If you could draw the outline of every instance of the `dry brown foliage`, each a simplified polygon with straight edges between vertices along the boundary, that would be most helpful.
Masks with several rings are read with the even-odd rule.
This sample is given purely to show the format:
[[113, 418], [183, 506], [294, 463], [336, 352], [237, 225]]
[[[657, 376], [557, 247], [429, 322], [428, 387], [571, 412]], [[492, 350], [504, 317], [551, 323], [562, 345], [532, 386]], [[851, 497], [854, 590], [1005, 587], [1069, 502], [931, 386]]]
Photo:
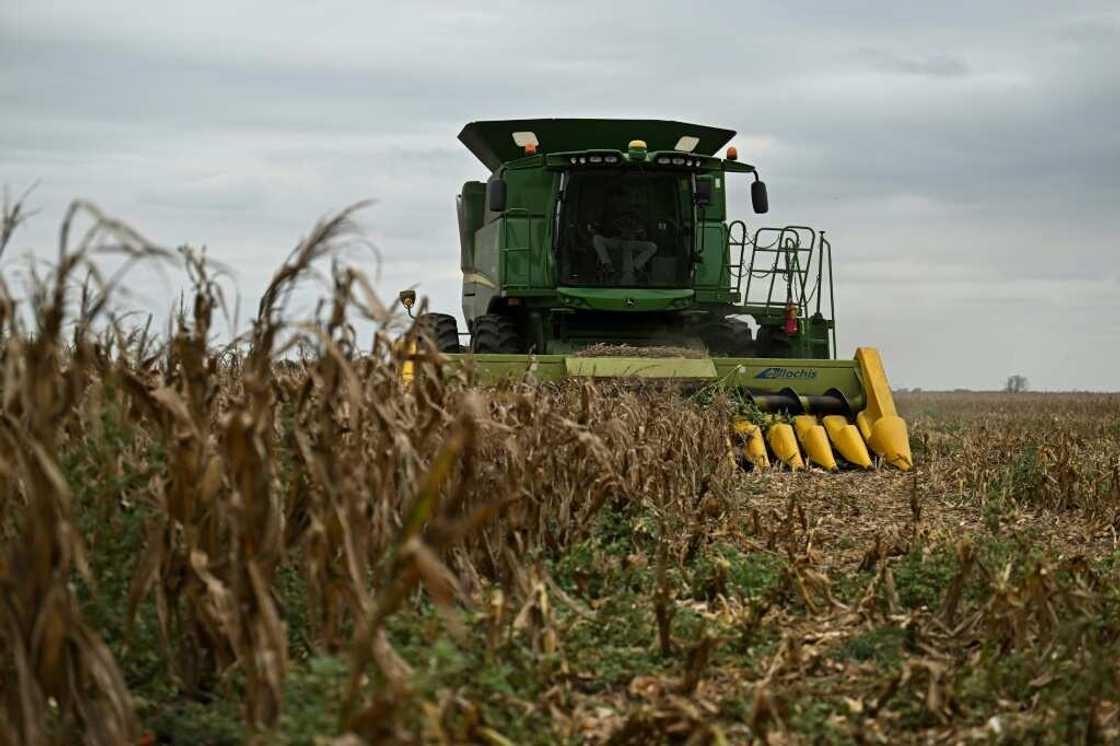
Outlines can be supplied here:
[[[284, 305], [296, 282], [353, 237], [350, 209], [318, 224], [275, 274], [247, 336], [221, 348], [212, 344], [214, 317], [225, 303], [212, 266], [199, 253], [182, 252], [193, 293], [165, 340], [113, 324], [108, 295], [122, 277], [101, 278], [91, 260], [103, 249], [163, 262], [173, 255], [81, 202], [67, 217], [59, 263], [23, 305], [0, 292], [0, 588], [0, 744], [180, 742], [198, 717], [161, 720], [192, 703], [238, 702], [242, 737], [311, 743], [309, 732], [340, 743], [795, 743], [1117, 738], [1120, 683], [1110, 665], [1120, 645], [1116, 552], [1120, 515], [1120, 397], [1104, 395], [909, 395], [899, 402], [912, 423], [918, 467], [913, 473], [746, 474], [726, 452], [728, 413], [657, 385], [540, 384], [525, 380], [483, 389], [441, 367], [441, 354], [380, 303], [360, 271], [334, 266], [317, 316], [291, 320]], [[343, 667], [311, 692], [330, 721], [294, 722], [306, 703], [289, 694], [324, 659]], [[406, 386], [399, 373], [412, 340], [417, 343], [415, 380]], [[99, 601], [117, 587], [125, 634]], [[66, 238], [79, 215], [94, 222], [73, 250]], [[131, 525], [142, 527], [124, 556], [110, 550]], [[359, 319], [375, 327], [370, 345], [360, 348], [353, 323]], [[154, 650], [137, 651], [146, 628], [155, 629]]]

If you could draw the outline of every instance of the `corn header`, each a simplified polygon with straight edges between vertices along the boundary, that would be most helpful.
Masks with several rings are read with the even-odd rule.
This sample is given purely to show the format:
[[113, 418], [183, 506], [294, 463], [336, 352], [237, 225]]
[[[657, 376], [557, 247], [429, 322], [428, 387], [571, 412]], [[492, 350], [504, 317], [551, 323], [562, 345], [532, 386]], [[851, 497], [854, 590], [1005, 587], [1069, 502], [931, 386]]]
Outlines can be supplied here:
[[[859, 347], [853, 360], [834, 360], [836, 344], [831, 245], [823, 232], [803, 225], [749, 231], [743, 221], [728, 219], [727, 179], [749, 176], [752, 207], [760, 214], [768, 211], [767, 189], [753, 166], [740, 162], [734, 147], [717, 156], [735, 132], [669, 120], [537, 119], [470, 123], [458, 137], [492, 173], [487, 181], [464, 183], [457, 202], [463, 279], [463, 314], [469, 329], [461, 336], [454, 315], [435, 313], [420, 314], [416, 325], [454, 364], [471, 367], [484, 381], [530, 374], [541, 380], [576, 378], [669, 380], [695, 387], [718, 387], [732, 393], [745, 406], [733, 426], [737, 455], [748, 467], [765, 468], [776, 461], [794, 470], [812, 464], [831, 471], [845, 465], [868, 468], [877, 460], [905, 470], [912, 466], [906, 426], [896, 411], [878, 351]], [[410, 310], [416, 294], [407, 290], [400, 296]]]

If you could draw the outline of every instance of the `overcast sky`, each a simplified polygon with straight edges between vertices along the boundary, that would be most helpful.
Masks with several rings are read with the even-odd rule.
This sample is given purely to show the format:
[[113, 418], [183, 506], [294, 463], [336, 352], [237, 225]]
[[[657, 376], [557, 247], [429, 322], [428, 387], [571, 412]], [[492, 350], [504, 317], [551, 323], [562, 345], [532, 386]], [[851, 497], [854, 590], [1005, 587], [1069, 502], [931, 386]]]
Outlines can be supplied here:
[[[363, 198], [375, 199], [361, 220], [381, 255], [379, 286], [387, 298], [415, 283], [438, 309], [459, 313], [458, 243], [453, 199], [463, 181], [485, 177], [485, 169], [455, 140], [461, 125], [474, 119], [583, 116], [676, 118], [735, 129], [741, 159], [757, 164], [770, 189], [768, 224], [803, 223], [827, 229], [834, 246], [841, 355], [860, 345], [880, 346], [894, 386], [995, 388], [1014, 372], [1043, 389], [1120, 389], [1120, 12], [1115, 2], [710, 2], [399, 2], [240, 0], [53, 2], [49, 0], [0, 0], [0, 182], [17, 191], [39, 181], [30, 203], [42, 211], [7, 250], [5, 272], [31, 251], [48, 258], [54, 251], [58, 222], [69, 199], [86, 196], [164, 245], [199, 244], [235, 270], [244, 305], [253, 308], [272, 271], [319, 216]], [[166, 305], [179, 285], [145, 281], [139, 289], [144, 302]], [[754, 225], [744, 187], [734, 194], [736, 212]]]

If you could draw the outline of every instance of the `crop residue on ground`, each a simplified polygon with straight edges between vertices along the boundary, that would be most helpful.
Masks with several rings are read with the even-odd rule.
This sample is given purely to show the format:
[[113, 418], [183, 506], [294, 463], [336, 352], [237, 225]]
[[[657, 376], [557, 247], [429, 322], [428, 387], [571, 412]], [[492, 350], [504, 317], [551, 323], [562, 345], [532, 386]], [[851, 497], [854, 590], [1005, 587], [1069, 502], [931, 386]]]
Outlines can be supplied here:
[[[700, 743], [1103, 742], [1120, 738], [1120, 547], [1120, 395], [906, 394], [898, 402], [911, 427], [916, 470], [746, 474], [727, 457], [729, 406], [658, 388], [519, 382], [481, 390], [439, 371], [439, 355], [421, 338], [414, 381], [403, 383], [399, 319], [375, 301], [360, 273], [338, 269], [317, 318], [287, 319], [283, 304], [292, 283], [348, 236], [347, 214], [319, 225], [276, 274], [249, 334], [233, 346], [215, 348], [211, 332], [223, 302], [212, 271], [198, 254], [185, 255], [195, 290], [168, 338], [112, 322], [104, 284], [88, 273], [92, 252], [107, 241], [139, 261], [171, 259], [130, 230], [94, 215], [99, 231], [72, 248], [22, 305], [0, 292], [0, 587], [0, 743], [241, 743], [258, 734], [266, 743]], [[371, 346], [358, 347], [350, 323], [360, 317], [378, 327]]]

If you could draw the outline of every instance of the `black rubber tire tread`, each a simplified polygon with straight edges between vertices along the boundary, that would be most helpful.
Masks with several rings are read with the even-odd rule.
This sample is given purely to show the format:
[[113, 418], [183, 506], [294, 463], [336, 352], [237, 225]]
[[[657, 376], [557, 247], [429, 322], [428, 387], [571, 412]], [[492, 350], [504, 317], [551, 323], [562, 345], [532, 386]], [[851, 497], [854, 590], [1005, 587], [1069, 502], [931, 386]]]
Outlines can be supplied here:
[[777, 327], [764, 327], [759, 328], [758, 339], [758, 355], [762, 357], [769, 357], [782, 358], [790, 356], [792, 349], [792, 342], [788, 335], [781, 329]]
[[701, 338], [708, 350], [710, 355], [725, 357], [749, 357], [756, 354], [749, 324], [741, 320], [726, 318], [706, 325], [700, 329]]
[[471, 340], [471, 351], [480, 354], [518, 354], [522, 352], [522, 342], [515, 323], [513, 319], [497, 314], [486, 314], [475, 319], [473, 324]]
[[448, 314], [436, 313], [425, 313], [416, 318], [416, 325], [419, 333], [425, 335], [441, 353], [457, 353], [461, 351], [456, 318]]

